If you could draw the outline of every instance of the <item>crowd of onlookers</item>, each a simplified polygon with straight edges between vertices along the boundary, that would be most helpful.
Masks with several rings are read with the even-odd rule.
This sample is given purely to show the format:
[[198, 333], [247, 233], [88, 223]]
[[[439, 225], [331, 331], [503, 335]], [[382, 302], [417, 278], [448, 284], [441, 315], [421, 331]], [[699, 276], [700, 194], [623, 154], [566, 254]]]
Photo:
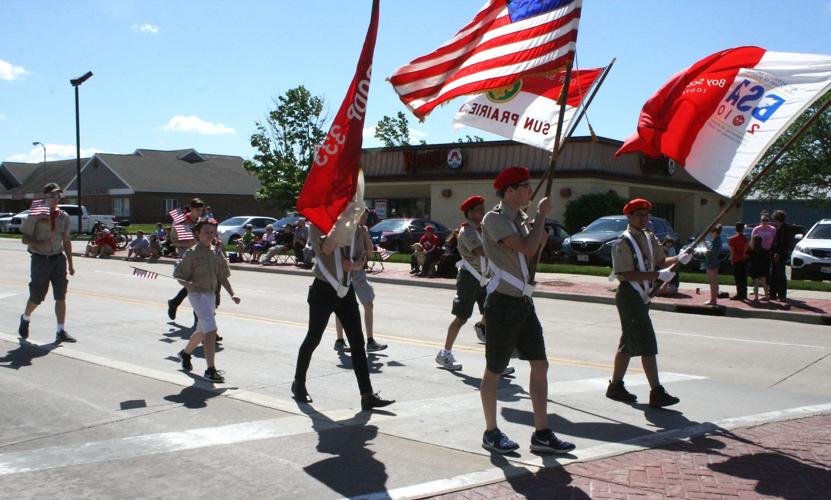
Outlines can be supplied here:
[[294, 258], [295, 264], [300, 267], [308, 268], [312, 267], [313, 251], [308, 243], [309, 231], [306, 221], [301, 218], [295, 225], [286, 224], [278, 234], [270, 224], [265, 227], [265, 233], [258, 237], [253, 231], [253, 227], [249, 224], [244, 227], [244, 233], [236, 242], [236, 253], [230, 257], [231, 261], [242, 262], [247, 261], [264, 265], [273, 265], [279, 256], [290, 256]]
[[431, 226], [427, 226], [424, 235], [420, 238], [419, 242], [412, 245], [413, 253], [411, 257], [411, 269], [410, 274], [420, 277], [456, 278], [457, 274], [456, 264], [462, 259], [458, 249], [458, 229], [452, 231], [446, 240], [442, 242]]

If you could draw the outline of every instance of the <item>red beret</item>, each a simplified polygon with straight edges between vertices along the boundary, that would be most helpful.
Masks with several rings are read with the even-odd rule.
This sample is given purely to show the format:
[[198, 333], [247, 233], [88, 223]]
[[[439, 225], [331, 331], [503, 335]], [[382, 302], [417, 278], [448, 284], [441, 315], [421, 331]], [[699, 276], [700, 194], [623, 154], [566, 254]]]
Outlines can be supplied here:
[[628, 215], [638, 210], [651, 210], [653, 206], [651, 202], [645, 199], [641, 198], [637, 198], [630, 201], [624, 206], [623, 211], [624, 214]]
[[477, 205], [485, 203], [485, 197], [478, 195], [468, 197], [461, 205], [460, 209], [463, 213], [470, 209]]
[[524, 167], [511, 166], [504, 169], [496, 178], [493, 185], [495, 189], [500, 190], [504, 189], [511, 185], [520, 183], [529, 179], [530, 179], [530, 174], [528, 169]]

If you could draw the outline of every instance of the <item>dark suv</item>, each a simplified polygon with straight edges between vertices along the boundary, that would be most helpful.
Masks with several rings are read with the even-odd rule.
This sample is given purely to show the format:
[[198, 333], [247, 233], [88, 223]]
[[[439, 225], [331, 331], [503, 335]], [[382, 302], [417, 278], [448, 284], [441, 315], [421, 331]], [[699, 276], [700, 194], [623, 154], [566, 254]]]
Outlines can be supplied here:
[[[624, 215], [600, 217], [577, 233], [567, 238], [563, 243], [563, 253], [567, 261], [584, 264], [595, 263], [593, 264], [611, 265], [612, 261], [611, 254], [611, 249], [614, 241], [618, 239], [628, 226], [628, 218]], [[666, 219], [650, 216], [649, 229], [662, 241], [667, 235], [671, 236], [677, 245], [678, 235]]]
[[431, 226], [443, 244], [450, 234], [450, 229], [435, 221], [424, 219], [393, 218], [384, 220], [373, 226], [369, 230], [370, 236], [374, 245], [377, 245], [389, 250], [405, 253], [412, 253], [411, 245], [418, 242], [425, 232], [427, 226]]

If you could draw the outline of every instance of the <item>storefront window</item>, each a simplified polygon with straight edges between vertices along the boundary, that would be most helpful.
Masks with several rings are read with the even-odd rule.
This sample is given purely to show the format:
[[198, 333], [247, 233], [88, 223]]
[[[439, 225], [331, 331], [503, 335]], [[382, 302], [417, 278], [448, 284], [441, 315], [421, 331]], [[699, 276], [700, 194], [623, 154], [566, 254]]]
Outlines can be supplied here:
[[430, 198], [380, 198], [376, 199], [367, 200], [368, 207], [375, 209], [377, 200], [380, 207], [385, 201], [385, 213], [383, 218], [397, 218], [401, 217], [410, 218], [426, 218], [430, 216], [431, 202]]

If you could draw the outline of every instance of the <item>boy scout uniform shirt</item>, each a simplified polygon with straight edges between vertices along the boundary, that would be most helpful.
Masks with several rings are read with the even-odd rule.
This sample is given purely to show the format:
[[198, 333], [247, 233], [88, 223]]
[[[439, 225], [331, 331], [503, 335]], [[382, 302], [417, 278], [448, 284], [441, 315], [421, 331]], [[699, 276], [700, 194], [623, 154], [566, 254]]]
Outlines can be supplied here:
[[225, 259], [215, 253], [215, 249], [198, 244], [185, 252], [183, 257], [176, 267], [173, 274], [175, 278], [191, 282], [196, 292], [215, 293], [221, 280], [230, 276], [230, 270]]
[[[512, 235], [517, 235], [524, 239], [530, 232], [527, 215], [521, 210], [515, 210], [501, 202], [496, 209], [487, 213], [482, 224], [484, 236], [483, 246], [486, 258], [495, 267], [514, 276], [520, 280], [524, 280], [519, 259], [525, 259], [526, 266], [528, 262], [526, 256], [500, 243], [500, 241]], [[523, 290], [517, 288], [508, 283], [505, 279], [501, 279], [495, 291], [502, 294], [515, 297], [523, 297]]]
[[23, 234], [33, 239], [45, 241], [42, 243], [32, 244], [28, 245], [28, 249], [31, 253], [39, 255], [48, 256], [59, 254], [64, 251], [63, 241], [64, 237], [68, 237], [70, 222], [69, 215], [60, 209], [55, 221], [55, 230], [52, 229], [51, 224], [50, 217], [35, 216], [27, 217], [21, 226], [20, 231]]
[[[317, 265], [314, 266], [313, 271], [315, 278], [323, 281], [329, 283], [319, 266], [323, 265], [334, 279], [338, 280], [336, 262], [335, 256], [336, 252], [334, 251], [329, 255], [325, 255], [322, 250], [322, 244], [325, 236], [316, 226], [312, 225], [309, 230], [309, 240], [317, 260]], [[340, 247], [341, 258], [349, 258], [350, 246]], [[349, 274], [344, 269], [343, 277], [345, 282], [346, 278]]]
[[481, 249], [483, 245], [481, 238], [481, 226], [476, 224], [470, 220], [466, 220], [462, 225], [459, 233], [458, 242], [458, 247], [461, 257], [470, 264], [478, 273], [482, 274], [481, 264], [479, 256], [473, 253], [477, 248]]
[[[665, 252], [663, 246], [652, 232], [645, 232], [635, 228], [630, 225], [628, 229], [639, 247], [644, 260], [644, 265], [647, 272], [656, 271], [656, 263], [665, 260]], [[629, 244], [623, 235], [620, 240], [613, 248], [613, 271], [619, 280], [624, 281], [620, 275], [623, 273], [634, 271], [639, 271], [636, 263], [636, 259]], [[649, 259], [650, 254], [648, 244], [652, 245], [653, 261]]]

